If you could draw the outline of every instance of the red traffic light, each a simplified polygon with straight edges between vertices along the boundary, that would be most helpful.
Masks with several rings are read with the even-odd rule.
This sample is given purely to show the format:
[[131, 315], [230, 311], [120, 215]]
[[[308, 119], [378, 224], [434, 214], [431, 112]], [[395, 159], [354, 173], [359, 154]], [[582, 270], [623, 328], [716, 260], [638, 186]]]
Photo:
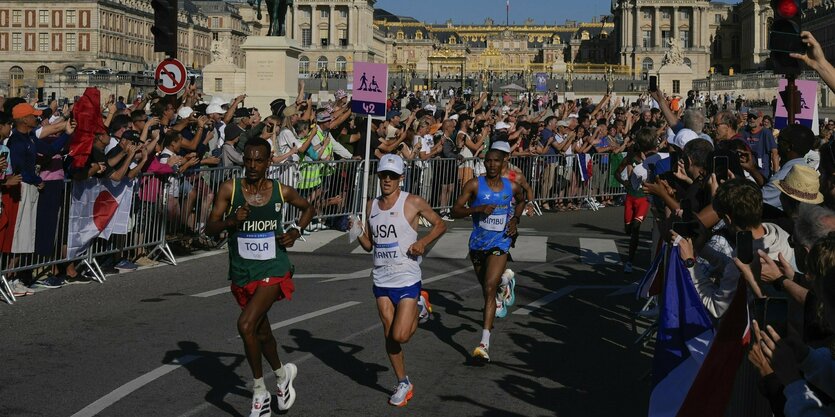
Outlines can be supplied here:
[[794, 18], [799, 12], [799, 5], [797, 0], [778, 0], [776, 10], [780, 17], [787, 18]]

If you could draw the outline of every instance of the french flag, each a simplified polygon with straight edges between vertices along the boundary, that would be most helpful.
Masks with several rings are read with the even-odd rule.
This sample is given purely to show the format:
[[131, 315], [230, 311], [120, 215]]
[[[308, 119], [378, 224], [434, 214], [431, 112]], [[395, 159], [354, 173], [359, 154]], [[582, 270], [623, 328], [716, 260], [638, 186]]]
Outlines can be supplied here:
[[668, 260], [661, 298], [658, 333], [653, 362], [653, 388], [650, 399], [649, 417], [685, 416], [716, 417], [724, 416], [733, 389], [734, 379], [744, 354], [745, 347], [750, 340], [750, 333], [745, 284], [743, 280], [739, 280], [736, 293], [717, 330], [704, 307], [680, 256], [678, 247], [672, 247]]
[[593, 170], [592, 159], [589, 155], [584, 153], [585, 154], [578, 154], [577, 158], [579, 166], [579, 171], [581, 179], [583, 182], [587, 181], [591, 178]]
[[660, 290], [658, 283], [662, 282], [663, 276], [663, 271], [662, 262], [667, 250], [667, 244], [662, 242], [655, 258], [647, 270], [645, 275], [639, 283], [636, 293], [636, 298], [640, 299], [641, 298], [646, 299], [659, 294]]

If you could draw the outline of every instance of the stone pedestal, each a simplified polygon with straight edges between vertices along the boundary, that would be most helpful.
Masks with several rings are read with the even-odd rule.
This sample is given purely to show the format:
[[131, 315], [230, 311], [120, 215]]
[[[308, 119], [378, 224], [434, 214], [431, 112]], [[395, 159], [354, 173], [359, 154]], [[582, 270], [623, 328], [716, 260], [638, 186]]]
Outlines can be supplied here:
[[[658, 86], [660, 90], [668, 95], [675, 95], [686, 96], [687, 92], [692, 89], [693, 81], [694, 77], [692, 69], [688, 66], [684, 64], [665, 64], [657, 71], [658, 81]], [[678, 91], [674, 91], [674, 81], [678, 81], [679, 86]]]
[[246, 72], [232, 63], [231, 59], [228, 61], [221, 61], [213, 62], [204, 67], [202, 71], [203, 79], [203, 93], [210, 96], [215, 96], [220, 95], [230, 97], [234, 97], [244, 92], [246, 85]]
[[270, 115], [269, 103], [278, 98], [285, 98], [289, 104], [294, 101], [298, 93], [298, 84], [299, 76], [298, 67], [299, 57], [303, 50], [293, 41], [283, 37], [249, 36], [240, 48], [246, 53], [246, 76], [245, 89], [241, 92], [247, 94], [246, 107], [257, 107], [263, 116]]

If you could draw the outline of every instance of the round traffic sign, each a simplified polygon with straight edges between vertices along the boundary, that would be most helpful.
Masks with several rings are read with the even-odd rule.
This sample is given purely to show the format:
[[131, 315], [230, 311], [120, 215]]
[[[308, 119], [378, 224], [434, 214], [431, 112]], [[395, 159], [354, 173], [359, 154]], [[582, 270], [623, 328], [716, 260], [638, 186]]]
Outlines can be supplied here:
[[171, 95], [176, 94], [185, 87], [187, 79], [187, 73], [184, 64], [178, 60], [173, 58], [167, 58], [158, 65], [155, 71], [155, 82], [160, 91], [166, 94]]

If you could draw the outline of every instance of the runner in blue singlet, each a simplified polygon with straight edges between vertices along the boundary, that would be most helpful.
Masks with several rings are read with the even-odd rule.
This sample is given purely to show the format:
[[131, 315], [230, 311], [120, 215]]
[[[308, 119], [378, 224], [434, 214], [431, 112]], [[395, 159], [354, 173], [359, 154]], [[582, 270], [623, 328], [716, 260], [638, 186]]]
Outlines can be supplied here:
[[491, 360], [488, 353], [490, 333], [497, 310], [496, 294], [506, 267], [512, 238], [517, 232], [517, 225], [520, 217], [525, 208], [524, 204], [512, 205], [512, 200], [524, 201], [524, 194], [518, 185], [501, 176], [506, 160], [504, 153], [492, 148], [487, 154], [484, 161], [486, 175], [470, 180], [464, 187], [452, 210], [452, 217], [459, 218], [472, 216], [474, 224], [469, 244], [470, 256], [476, 274], [482, 286], [484, 298], [483, 329], [481, 343], [473, 350], [473, 360], [477, 363], [486, 363]]

